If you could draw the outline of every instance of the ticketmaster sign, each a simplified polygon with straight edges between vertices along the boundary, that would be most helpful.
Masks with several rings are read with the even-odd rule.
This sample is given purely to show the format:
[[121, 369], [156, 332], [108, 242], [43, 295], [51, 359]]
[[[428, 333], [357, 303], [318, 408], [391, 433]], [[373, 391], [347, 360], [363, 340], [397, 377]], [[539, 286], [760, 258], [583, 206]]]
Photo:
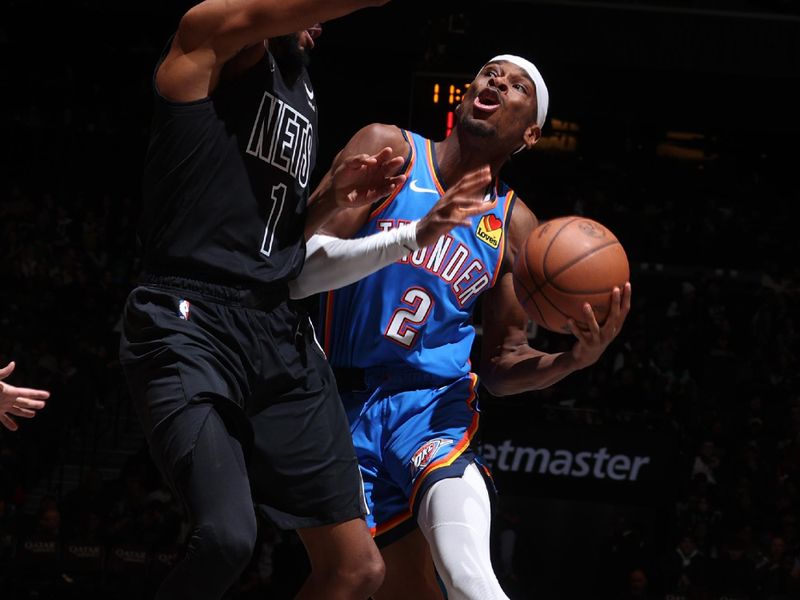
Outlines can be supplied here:
[[485, 442], [481, 448], [484, 460], [496, 470], [531, 473], [535, 471], [540, 474], [580, 478], [589, 477], [600, 479], [608, 478], [619, 481], [636, 481], [642, 469], [647, 467], [651, 461], [651, 457], [622, 454], [610, 454], [605, 446], [594, 452], [590, 451], [574, 452], [568, 449], [558, 449], [536, 448], [513, 445], [511, 439], [506, 439], [498, 446]]
[[518, 424], [491, 422], [484, 429], [478, 449], [485, 463], [490, 469], [500, 492], [532, 496], [583, 499], [640, 504], [664, 499], [670, 490], [663, 488], [669, 480], [668, 472], [675, 467], [675, 444], [669, 437], [655, 432], [625, 431], [583, 427], [551, 429], [532, 428], [522, 431]]

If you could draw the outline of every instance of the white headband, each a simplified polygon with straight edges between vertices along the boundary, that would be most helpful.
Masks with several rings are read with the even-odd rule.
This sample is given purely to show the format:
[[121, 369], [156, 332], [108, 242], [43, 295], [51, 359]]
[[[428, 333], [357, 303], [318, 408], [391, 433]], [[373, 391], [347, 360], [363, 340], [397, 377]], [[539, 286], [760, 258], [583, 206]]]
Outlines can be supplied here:
[[545, 123], [549, 100], [549, 94], [543, 78], [534, 64], [523, 58], [515, 55], [503, 54], [494, 57], [485, 64], [501, 61], [509, 62], [521, 68], [526, 72], [533, 82], [536, 88], [537, 110], [537, 115], [536, 124], [541, 128]]

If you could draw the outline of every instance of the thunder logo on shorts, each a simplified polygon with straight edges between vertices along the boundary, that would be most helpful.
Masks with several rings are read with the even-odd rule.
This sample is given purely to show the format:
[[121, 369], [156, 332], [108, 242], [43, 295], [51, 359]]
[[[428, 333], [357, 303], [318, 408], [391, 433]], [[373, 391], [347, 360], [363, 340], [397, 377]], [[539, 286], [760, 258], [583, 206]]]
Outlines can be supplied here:
[[438, 438], [424, 443], [412, 456], [409, 465], [412, 477], [414, 477], [427, 466], [442, 446], [452, 445], [454, 440]]

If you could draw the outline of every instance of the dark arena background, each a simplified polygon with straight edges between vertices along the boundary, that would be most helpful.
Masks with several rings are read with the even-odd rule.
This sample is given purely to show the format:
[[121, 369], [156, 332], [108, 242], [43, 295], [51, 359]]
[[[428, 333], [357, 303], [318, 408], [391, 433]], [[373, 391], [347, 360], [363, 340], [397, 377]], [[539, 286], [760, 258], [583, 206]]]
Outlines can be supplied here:
[[[487, 1], [480, 3], [396, 0], [325, 25], [310, 66], [321, 110], [318, 180], [342, 144], [360, 127], [374, 121], [397, 124], [438, 139], [447, 134], [449, 114], [481, 64], [498, 53], [518, 53], [536, 62], [550, 87], [551, 103], [544, 138], [532, 152], [514, 157], [503, 175], [541, 220], [572, 214], [584, 214], [611, 227], [628, 251], [634, 306], [620, 336], [597, 364], [544, 391], [500, 399], [482, 393], [481, 449], [499, 488], [493, 527], [494, 568], [511, 599], [783, 600], [800, 597], [800, 396], [797, 205], [800, 116], [800, 2], [792, 0]], [[188, 2], [3, 1], [0, 34], [3, 158], [0, 164], [0, 362], [19, 365], [9, 383], [52, 390], [48, 407], [13, 433], [0, 428], [0, 598], [147, 599], [182, 551], [187, 524], [150, 461], [116, 361], [121, 306], [138, 275], [136, 225], [142, 166], [151, 109], [150, 78], [157, 55]], [[265, 522], [250, 566], [228, 598], [291, 598], [306, 574], [305, 552], [295, 534], [276, 531]], [[530, 329], [531, 345], [550, 351], [569, 348], [570, 337]]]

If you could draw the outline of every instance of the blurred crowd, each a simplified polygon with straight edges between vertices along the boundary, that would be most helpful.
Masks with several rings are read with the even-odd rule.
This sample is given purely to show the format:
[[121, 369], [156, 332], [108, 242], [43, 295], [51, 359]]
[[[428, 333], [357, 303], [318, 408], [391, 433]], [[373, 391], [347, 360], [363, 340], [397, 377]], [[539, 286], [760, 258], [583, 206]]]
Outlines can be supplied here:
[[[612, 425], [667, 434], [678, 449], [674, 472], [664, 473], [675, 496], [649, 526], [625, 518], [609, 524], [595, 597], [613, 599], [787, 600], [800, 597], [800, 539], [799, 524], [800, 431], [799, 332], [793, 307], [798, 306], [797, 237], [785, 237], [787, 210], [793, 200], [788, 174], [767, 148], [777, 140], [766, 135], [758, 148], [739, 146], [721, 136], [703, 159], [689, 161], [657, 155], [657, 140], [628, 131], [612, 152], [593, 151], [591, 138], [579, 156], [555, 153], [514, 160], [508, 178], [541, 219], [583, 213], [612, 227], [631, 258], [635, 305], [620, 337], [598, 364], [543, 392], [502, 400], [485, 397], [486, 419], [493, 419], [491, 403], [538, 422], [596, 430]], [[11, 154], [0, 180], [0, 362], [17, 361], [13, 382], [52, 391], [48, 407], [14, 434], [0, 429], [0, 586], [3, 598], [148, 598], [183, 550], [187, 523], [181, 508], [162, 483], [143, 446], [114, 471], [93, 463], [98, 442], [114, 444], [110, 431], [131, 414], [116, 355], [120, 308], [137, 275], [135, 224], [139, 199], [138, 175], [146, 141], [149, 74], [156, 45], [144, 37], [123, 46], [103, 46], [116, 70], [74, 70], [69, 56], [47, 60], [47, 68], [27, 69], [6, 59], [5, 71], [17, 87], [0, 125]], [[295, 534], [276, 531], [264, 520], [254, 558], [231, 598], [289, 598], [305, 576], [305, 554]], [[495, 565], [513, 598], [537, 598], [536, 538], [526, 534], [525, 517], [505, 507], [501, 498], [495, 533]], [[568, 338], [532, 330], [532, 344], [550, 351], [567, 348]], [[81, 466], [79, 486], [65, 491], [61, 469], [75, 462]], [[31, 491], [45, 481], [48, 493], [32, 502]], [[0, 45], [13, 46], [11, 31], [0, 31]], [[47, 101], [58, 88], [58, 103]]]
[[[645, 431], [671, 439], [675, 446], [674, 468], [662, 474], [669, 496], [666, 508], [649, 512], [650, 524], [625, 514], [607, 523], [605, 545], [591, 571], [597, 574], [598, 598], [773, 600], [800, 598], [800, 488], [800, 398], [797, 366], [798, 336], [789, 307], [797, 304], [797, 291], [758, 284], [745, 285], [713, 278], [663, 282], [659, 276], [634, 277], [636, 304], [618, 344], [595, 367], [545, 391], [487, 408], [487, 419], [502, 411], [513, 411], [511, 418], [584, 431]], [[535, 532], [540, 513], [519, 511], [512, 509], [502, 514], [498, 525], [504, 532], [521, 522], [508, 543], [522, 555], [505, 566], [509, 589], [529, 590], [532, 599], [542, 573], [535, 560], [539, 554]], [[564, 347], [565, 339], [554, 339], [550, 348]], [[582, 565], [571, 565], [572, 572], [582, 572]], [[548, 334], [539, 334], [539, 341], [549, 342]]]
[[[622, 334], [598, 364], [546, 390], [511, 400], [492, 399], [502, 405], [486, 418], [513, 410], [511, 419], [571, 427], [578, 431], [644, 431], [668, 437], [675, 445], [675, 470], [663, 473], [670, 494], [668, 510], [652, 513], [650, 525], [624, 516], [608, 525], [607, 541], [597, 566], [598, 598], [773, 600], [800, 598], [800, 333], [794, 309], [800, 299], [798, 269], [792, 258], [797, 241], [786, 235], [786, 206], [792, 197], [788, 172], [779, 175], [767, 162], [736, 163], [730, 155], [715, 162], [688, 163], [667, 159], [642, 161], [635, 151], [625, 155], [633, 166], [629, 172], [618, 163], [609, 177], [572, 178], [567, 190], [550, 189], [554, 214], [585, 214], [612, 226], [633, 259], [634, 305]], [[508, 532], [510, 522], [524, 521], [513, 538], [527, 560], [510, 562], [507, 584], [534, 596], [541, 573], [530, 559], [537, 556], [535, 536], [523, 532], [542, 515], [505, 511], [499, 527]], [[569, 338], [540, 330], [531, 332], [533, 345], [551, 350], [568, 349]], [[581, 572], [581, 565], [571, 565], [572, 572]]]

